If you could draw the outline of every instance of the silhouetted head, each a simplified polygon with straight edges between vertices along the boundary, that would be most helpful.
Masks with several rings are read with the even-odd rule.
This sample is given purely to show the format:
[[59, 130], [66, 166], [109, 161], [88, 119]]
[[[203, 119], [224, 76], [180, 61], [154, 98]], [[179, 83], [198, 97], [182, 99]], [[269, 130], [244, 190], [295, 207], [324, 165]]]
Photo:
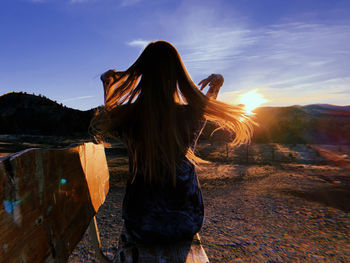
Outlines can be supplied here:
[[155, 42], [150, 42], [144, 50], [140, 56], [131, 68], [135, 67], [139, 70], [141, 74], [158, 74], [162, 72], [167, 74], [171, 72], [170, 71], [176, 69], [173, 67], [181, 67], [180, 57], [177, 51], [174, 46], [169, 43], [165, 41], [159, 41]]
[[141, 75], [141, 79], [140, 84], [142, 88], [140, 95], [140, 99], [145, 99], [148, 101], [153, 101], [153, 103], [158, 100], [164, 100], [168, 103], [174, 103], [174, 95], [177, 90], [177, 84], [181, 78], [185, 78], [184, 74], [187, 74], [177, 50], [169, 43], [164, 41], [157, 41], [149, 44], [142, 53], [135, 63], [131, 68], [133, 70], [135, 68]]
[[173, 45], [165, 41], [157, 41], [149, 44], [132, 66], [130, 66], [124, 73], [119, 73], [114, 82], [111, 83], [107, 89], [105, 101], [105, 105], [108, 109], [119, 105], [136, 101], [144, 103], [157, 103], [163, 101], [169, 104], [180, 103], [187, 103], [193, 97], [196, 92], [200, 97], [202, 94], [198, 90], [187, 72], [179, 54]]

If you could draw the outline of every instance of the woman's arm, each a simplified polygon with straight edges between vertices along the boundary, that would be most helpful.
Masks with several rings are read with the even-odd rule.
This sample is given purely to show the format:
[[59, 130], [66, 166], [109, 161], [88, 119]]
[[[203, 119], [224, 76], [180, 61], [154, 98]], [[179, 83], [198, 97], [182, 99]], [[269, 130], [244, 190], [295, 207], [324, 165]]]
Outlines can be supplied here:
[[107, 71], [100, 76], [100, 78], [103, 84], [104, 90], [104, 96], [105, 100], [108, 93], [112, 83], [115, 83], [120, 77], [123, 73], [123, 71], [117, 71], [114, 69], [112, 69]]
[[[197, 85], [202, 87], [199, 89], [202, 90], [209, 84], [209, 88], [206, 94], [207, 97], [214, 99], [216, 99], [220, 90], [221, 86], [223, 85], [224, 79], [222, 75], [220, 74], [212, 74], [202, 81]], [[200, 136], [206, 125], [207, 122], [208, 121], [204, 120], [201, 122], [201, 126], [196, 135], [192, 149], [195, 150], [197, 143], [198, 140]]]
[[220, 74], [211, 74], [211, 75], [201, 81], [198, 85], [198, 86], [202, 85], [201, 86], [200, 90], [203, 90], [209, 83], [209, 88], [207, 92], [206, 96], [210, 98], [216, 99], [220, 90], [220, 89], [224, 82], [224, 79], [222, 75]]

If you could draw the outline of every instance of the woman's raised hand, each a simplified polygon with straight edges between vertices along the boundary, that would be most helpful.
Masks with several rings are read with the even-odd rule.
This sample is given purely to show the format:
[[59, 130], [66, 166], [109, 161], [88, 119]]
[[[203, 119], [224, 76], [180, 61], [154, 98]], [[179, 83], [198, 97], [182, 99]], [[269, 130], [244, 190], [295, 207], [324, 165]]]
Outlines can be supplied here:
[[212, 74], [202, 81], [197, 85], [202, 87], [199, 89], [202, 90], [209, 84], [209, 88], [206, 95], [207, 96], [211, 98], [216, 99], [220, 90], [221, 86], [223, 85], [224, 79], [222, 75], [218, 74]]
[[115, 69], [110, 69], [112, 70], [109, 70], [103, 73], [100, 77], [101, 80], [104, 86], [108, 85], [114, 81], [115, 79], [116, 81], [116, 77], [120, 75], [121, 72], [116, 71]]
[[104, 94], [106, 100], [106, 95], [108, 94], [111, 84], [117, 80], [123, 72], [121, 71], [116, 71], [114, 68], [103, 73], [100, 77], [101, 80], [103, 84], [104, 90]]

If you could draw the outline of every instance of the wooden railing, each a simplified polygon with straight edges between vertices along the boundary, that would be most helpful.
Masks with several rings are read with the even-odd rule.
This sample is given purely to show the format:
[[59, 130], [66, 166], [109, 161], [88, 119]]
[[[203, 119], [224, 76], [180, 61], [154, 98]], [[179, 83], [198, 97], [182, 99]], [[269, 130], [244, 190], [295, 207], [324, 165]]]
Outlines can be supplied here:
[[0, 160], [0, 262], [10, 263], [15, 262], [66, 262], [70, 254], [82, 237], [91, 222], [93, 227], [95, 221], [93, 219], [98, 209], [104, 202], [109, 188], [109, 174], [103, 146], [90, 143], [86, 143], [63, 149], [30, 149], [9, 156]]

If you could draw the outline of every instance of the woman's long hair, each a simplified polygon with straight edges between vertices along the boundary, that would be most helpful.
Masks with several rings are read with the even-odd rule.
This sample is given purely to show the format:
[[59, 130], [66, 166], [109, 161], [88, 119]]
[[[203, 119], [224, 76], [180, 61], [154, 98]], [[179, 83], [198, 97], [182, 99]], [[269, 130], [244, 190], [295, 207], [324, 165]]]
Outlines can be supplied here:
[[[194, 164], [197, 159], [189, 146], [193, 137], [193, 124], [204, 118], [209, 121], [214, 122], [220, 127], [235, 134], [232, 144], [236, 145], [249, 142], [252, 134], [253, 123], [241, 107], [231, 105], [206, 97], [196, 86], [188, 74], [177, 51], [170, 43], [163, 41], [158, 41], [149, 44], [131, 67], [124, 72], [115, 74], [114, 79], [105, 89], [105, 106], [96, 114], [91, 123], [91, 131], [100, 138], [121, 136], [125, 139], [131, 159], [133, 178], [140, 171], [143, 175], [146, 181], [150, 183], [162, 183], [172, 181], [175, 185], [176, 177], [176, 163], [185, 156]], [[178, 110], [182, 107], [190, 109], [190, 113], [180, 117]]]

